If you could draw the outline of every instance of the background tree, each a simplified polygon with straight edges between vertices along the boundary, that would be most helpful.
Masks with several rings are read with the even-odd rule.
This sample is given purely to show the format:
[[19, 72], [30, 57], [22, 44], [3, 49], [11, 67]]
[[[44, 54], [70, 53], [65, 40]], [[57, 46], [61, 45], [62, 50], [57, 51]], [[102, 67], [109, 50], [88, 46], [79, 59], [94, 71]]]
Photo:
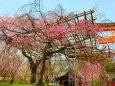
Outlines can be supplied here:
[[115, 64], [114, 60], [112, 61], [113, 60], [109, 60], [104, 62], [104, 67], [107, 72], [115, 72]]
[[5, 48], [4, 50], [1, 50], [0, 57], [1, 61], [0, 59], [0, 66], [1, 68], [0, 73], [1, 77], [4, 77], [4, 82], [6, 77], [7, 82], [8, 81], [9, 81], [11, 77], [11, 82], [13, 82], [16, 74], [19, 68], [22, 61], [21, 60], [20, 56], [16, 55], [15, 51], [14, 53], [15, 48], [14, 50], [12, 49]]

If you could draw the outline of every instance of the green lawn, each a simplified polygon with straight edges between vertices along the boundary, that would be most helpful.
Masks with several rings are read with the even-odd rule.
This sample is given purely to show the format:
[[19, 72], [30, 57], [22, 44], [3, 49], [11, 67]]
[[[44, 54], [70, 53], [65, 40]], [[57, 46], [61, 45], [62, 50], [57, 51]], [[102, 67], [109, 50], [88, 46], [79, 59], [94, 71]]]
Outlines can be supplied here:
[[14, 83], [12, 84], [8, 83], [4, 83], [0, 82], [0, 86], [34, 86], [30, 84], [24, 84]]
[[[8, 83], [4, 82], [6, 83], [0, 82], [0, 86], [37, 86], [34, 84], [35, 85], [29, 84], [24, 84], [14, 83], [12, 84]], [[61, 86], [59, 85], [43, 85], [46, 86]]]

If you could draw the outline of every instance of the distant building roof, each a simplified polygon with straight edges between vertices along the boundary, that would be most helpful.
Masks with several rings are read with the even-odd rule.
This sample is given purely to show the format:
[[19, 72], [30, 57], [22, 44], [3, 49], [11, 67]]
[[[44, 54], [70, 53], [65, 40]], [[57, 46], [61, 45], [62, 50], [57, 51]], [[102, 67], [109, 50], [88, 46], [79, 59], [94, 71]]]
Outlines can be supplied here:
[[111, 22], [113, 23], [97, 23], [98, 25], [105, 26], [115, 26], [115, 22]]

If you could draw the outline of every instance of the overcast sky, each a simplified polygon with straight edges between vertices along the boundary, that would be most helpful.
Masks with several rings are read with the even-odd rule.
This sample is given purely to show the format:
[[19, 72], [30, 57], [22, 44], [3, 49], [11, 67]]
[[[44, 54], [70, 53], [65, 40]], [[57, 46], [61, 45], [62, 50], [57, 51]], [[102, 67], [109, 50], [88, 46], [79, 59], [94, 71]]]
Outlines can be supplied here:
[[[42, 0], [42, 8], [44, 12], [55, 9], [59, 4], [64, 8], [66, 12], [78, 11], [77, 12], [79, 13], [83, 11], [87, 11], [93, 8], [96, 8], [97, 10], [96, 14], [100, 14], [103, 16], [99, 16], [102, 18], [99, 19], [98, 17], [98, 19], [100, 22], [105, 19], [108, 19], [114, 22], [115, 22], [115, 0]], [[10, 15], [11, 16], [17, 13], [17, 12], [19, 13], [20, 12], [19, 8], [20, 8], [24, 5], [29, 3], [33, 1], [31, 0], [0, 0], [0, 16], [6, 15]]]

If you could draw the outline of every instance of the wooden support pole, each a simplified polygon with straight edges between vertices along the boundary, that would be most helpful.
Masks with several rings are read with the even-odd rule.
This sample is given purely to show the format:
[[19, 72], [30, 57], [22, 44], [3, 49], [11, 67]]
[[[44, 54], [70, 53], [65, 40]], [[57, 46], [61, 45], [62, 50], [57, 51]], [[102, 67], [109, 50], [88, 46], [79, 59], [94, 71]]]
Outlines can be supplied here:
[[[84, 16], [84, 13], [79, 13], [81, 14], [77, 14], [73, 16], [66, 18], [66, 20], [64, 19], [56, 21], [47, 25], [42, 26], [35, 29], [34, 31], [40, 31], [38, 30], [44, 29], [50, 26], [53, 26], [64, 23], [68, 21], [70, 21], [76, 19], [76, 18]], [[85, 16], [90, 14], [95, 12], [93, 11], [95, 10], [91, 10], [87, 12], [85, 12]], [[34, 30], [31, 30], [26, 33], [32, 33], [33, 31]]]

